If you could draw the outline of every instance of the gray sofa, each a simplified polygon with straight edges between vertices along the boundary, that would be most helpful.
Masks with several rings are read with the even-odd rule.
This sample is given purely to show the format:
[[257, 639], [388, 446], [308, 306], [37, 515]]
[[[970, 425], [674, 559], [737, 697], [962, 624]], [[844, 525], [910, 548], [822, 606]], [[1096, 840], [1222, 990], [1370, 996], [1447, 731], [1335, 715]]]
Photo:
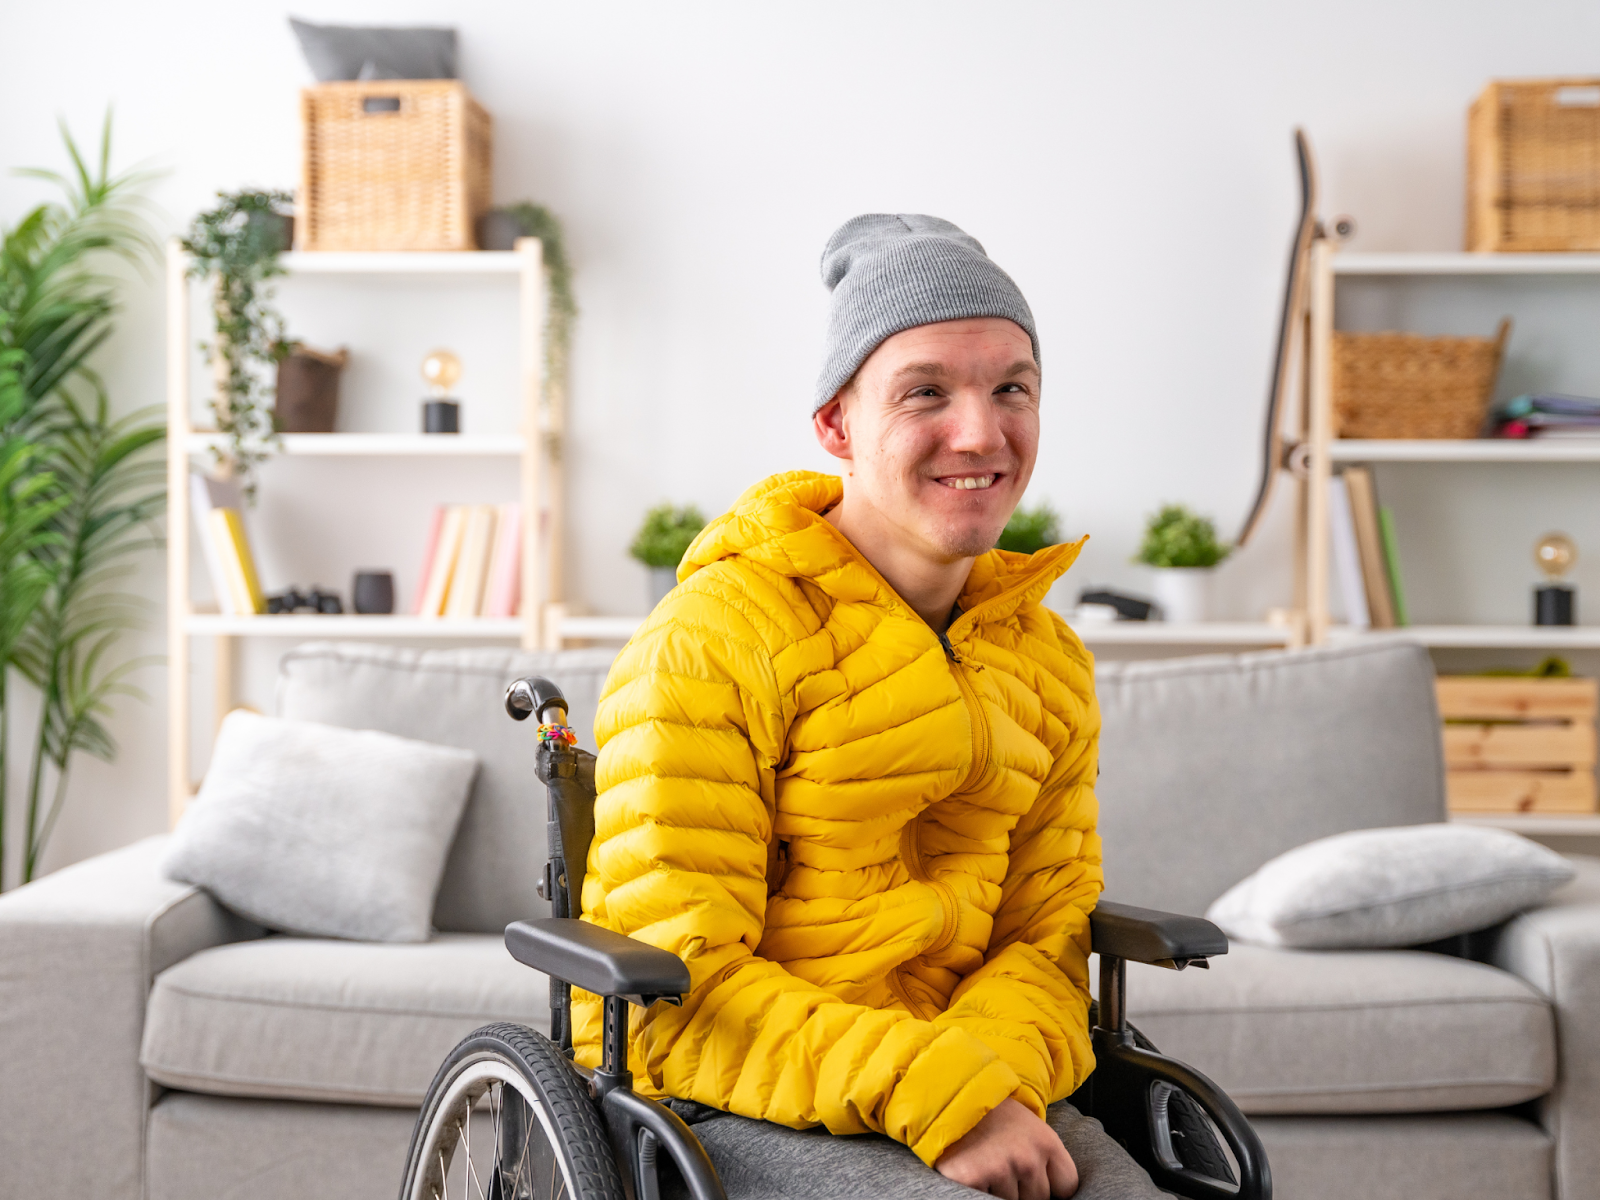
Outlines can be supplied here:
[[[300, 649], [285, 660], [277, 702], [281, 714], [469, 746], [483, 762], [435, 909], [439, 935], [427, 945], [371, 945], [263, 935], [195, 890], [159, 878], [159, 838], [63, 870], [0, 900], [0, 1195], [165, 1200], [394, 1196], [416, 1107], [446, 1050], [474, 1026], [497, 1019], [545, 1023], [545, 981], [505, 955], [498, 932], [508, 920], [542, 911], [533, 883], [543, 852], [543, 800], [533, 779], [533, 737], [501, 715], [500, 692], [509, 677], [539, 671], [563, 683], [586, 742], [608, 653], [413, 652], [327, 644]], [[1213, 1075], [1258, 1122], [1285, 1200], [1332, 1196], [1587, 1198], [1600, 1173], [1600, 863], [1583, 862], [1580, 878], [1550, 904], [1485, 938], [1488, 964], [1421, 952], [1294, 953], [1239, 946], [1204, 973], [1130, 968], [1131, 1015], [1160, 1046]], [[1100, 789], [1110, 895], [1131, 902], [1198, 912], [1230, 884], [1287, 847], [1342, 829], [1440, 820], [1443, 796], [1430, 666], [1423, 650], [1394, 646], [1105, 667], [1099, 679], [1105, 722]]]

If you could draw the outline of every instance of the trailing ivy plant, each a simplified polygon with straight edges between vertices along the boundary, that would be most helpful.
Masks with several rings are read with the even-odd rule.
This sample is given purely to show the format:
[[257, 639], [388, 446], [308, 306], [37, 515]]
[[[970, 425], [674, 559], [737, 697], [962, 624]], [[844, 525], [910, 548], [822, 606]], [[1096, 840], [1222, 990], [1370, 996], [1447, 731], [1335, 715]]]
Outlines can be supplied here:
[[[578, 311], [573, 290], [573, 276], [564, 241], [564, 232], [560, 220], [547, 207], [524, 202], [507, 206], [503, 210], [517, 222], [524, 236], [538, 238], [542, 244], [543, 265], [549, 289], [549, 297], [545, 333], [545, 403], [559, 409], [568, 391], [571, 332]], [[561, 449], [557, 443], [550, 448], [558, 455]]]
[[997, 549], [1028, 554], [1032, 554], [1060, 542], [1059, 517], [1048, 503], [1042, 502], [1031, 509], [1019, 506], [1008, 521], [997, 542]]
[[285, 273], [277, 258], [286, 247], [284, 209], [293, 197], [284, 191], [249, 190], [219, 194], [217, 207], [197, 215], [182, 246], [192, 256], [191, 277], [212, 280], [215, 341], [201, 344], [216, 365], [216, 391], [211, 403], [218, 430], [226, 436], [227, 446], [214, 451], [219, 465], [238, 479], [247, 500], [254, 502], [256, 469], [277, 440], [266, 373], [290, 352], [283, 319], [274, 306], [268, 280]]
[[1209, 568], [1221, 562], [1230, 553], [1230, 548], [1218, 540], [1213, 521], [1194, 513], [1182, 505], [1165, 505], [1149, 519], [1144, 538], [1137, 556], [1137, 562], [1160, 568]]
[[[30, 685], [40, 713], [29, 765], [21, 878], [31, 880], [63, 806], [72, 759], [81, 750], [110, 761], [117, 748], [103, 722], [114, 696], [133, 693], [128, 675], [145, 661], [119, 658], [118, 643], [143, 615], [143, 601], [122, 587], [133, 556], [158, 545], [157, 519], [164, 505], [164, 470], [154, 448], [165, 438], [165, 425], [155, 409], [113, 419], [106, 385], [90, 365], [90, 355], [111, 335], [119, 280], [102, 269], [113, 258], [150, 263], [158, 249], [141, 192], [146, 174], [111, 175], [109, 116], [95, 166], [87, 164], [69, 134], [63, 130], [71, 172], [27, 171], [60, 187], [63, 198], [34, 208], [0, 238], [0, 528], [0, 567], [4, 568], [3, 664]], [[33, 535], [23, 536], [20, 561], [5, 545], [17, 514]], [[6, 798], [0, 790], [0, 829]]]
[[694, 539], [706, 524], [705, 518], [695, 506], [676, 507], [667, 502], [650, 509], [630, 548], [631, 556], [650, 568], [676, 568]]

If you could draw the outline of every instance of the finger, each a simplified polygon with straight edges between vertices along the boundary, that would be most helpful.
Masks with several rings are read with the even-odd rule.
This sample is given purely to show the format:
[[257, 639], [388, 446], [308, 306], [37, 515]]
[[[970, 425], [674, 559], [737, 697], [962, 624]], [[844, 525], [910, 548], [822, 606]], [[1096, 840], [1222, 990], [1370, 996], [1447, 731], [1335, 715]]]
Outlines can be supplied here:
[[1056, 1149], [1047, 1157], [1046, 1166], [1049, 1180], [1051, 1197], [1062, 1200], [1075, 1194], [1079, 1185], [1079, 1178], [1075, 1163], [1064, 1147], [1058, 1143]]
[[1016, 1180], [1010, 1172], [1002, 1170], [991, 1179], [987, 1188], [988, 1194], [1003, 1200], [1021, 1200], [1018, 1194]]
[[1044, 1159], [1035, 1158], [1025, 1163], [1018, 1164], [1017, 1169], [1018, 1190], [1020, 1200], [1050, 1200], [1050, 1183]]

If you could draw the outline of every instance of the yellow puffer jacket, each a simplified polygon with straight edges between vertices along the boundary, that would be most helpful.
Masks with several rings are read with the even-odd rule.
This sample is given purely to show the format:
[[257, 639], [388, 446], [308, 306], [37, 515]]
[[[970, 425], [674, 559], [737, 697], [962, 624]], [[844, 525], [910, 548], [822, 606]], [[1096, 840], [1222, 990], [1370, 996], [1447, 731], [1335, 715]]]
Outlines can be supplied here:
[[[798, 1128], [822, 1124], [834, 1133], [884, 1132], [930, 1163], [1002, 1100], [1013, 1096], [1037, 1113], [1081, 1084], [1094, 1065], [1087, 1030], [1088, 916], [1103, 885], [1094, 793], [1098, 724], [1090, 656], [1066, 624], [1039, 603], [1082, 543], [1025, 556], [993, 551], [976, 560], [948, 635], [951, 651], [820, 514], [842, 498], [839, 479], [799, 471], [765, 480], [699, 536], [679, 569], [680, 583], [616, 660], [599, 706], [596, 833], [583, 892], [584, 918], [677, 953], [689, 966], [693, 989], [680, 1008], [661, 1003], [634, 1015], [629, 1055], [639, 1088]], [[599, 1063], [599, 1002], [580, 992], [573, 1007], [580, 1063]]]

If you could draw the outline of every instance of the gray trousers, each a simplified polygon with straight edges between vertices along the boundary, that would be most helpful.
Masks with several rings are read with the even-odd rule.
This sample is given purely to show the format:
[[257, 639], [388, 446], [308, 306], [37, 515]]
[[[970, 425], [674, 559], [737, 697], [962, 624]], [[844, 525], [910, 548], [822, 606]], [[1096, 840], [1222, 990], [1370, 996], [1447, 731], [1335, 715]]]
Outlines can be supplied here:
[[[982, 1194], [948, 1179], [922, 1163], [907, 1147], [880, 1135], [834, 1136], [821, 1129], [798, 1131], [770, 1123], [723, 1113], [694, 1124], [693, 1130], [707, 1150], [731, 1200], [969, 1200]], [[1048, 1123], [1062, 1140], [1078, 1169], [1080, 1184], [1075, 1200], [1154, 1200], [1166, 1196], [1124, 1150], [1104, 1132], [1098, 1121], [1083, 1116], [1064, 1100], [1048, 1108]], [[663, 1200], [676, 1200], [686, 1194], [672, 1170], [663, 1170]]]

